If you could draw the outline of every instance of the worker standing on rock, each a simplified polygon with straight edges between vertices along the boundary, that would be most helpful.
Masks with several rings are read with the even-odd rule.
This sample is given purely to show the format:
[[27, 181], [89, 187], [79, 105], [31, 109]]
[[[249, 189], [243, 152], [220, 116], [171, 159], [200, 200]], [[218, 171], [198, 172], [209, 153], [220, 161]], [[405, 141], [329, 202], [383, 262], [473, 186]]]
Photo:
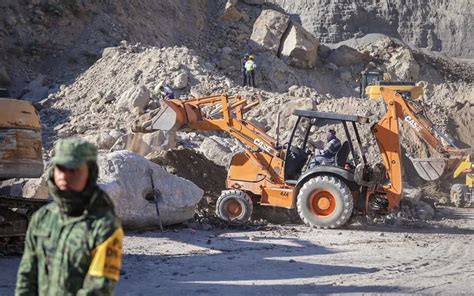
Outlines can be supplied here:
[[254, 60], [255, 60], [255, 57], [253, 55], [249, 55], [248, 59], [245, 64], [246, 76], [248, 84], [248, 85], [252, 87], [256, 87], [255, 84], [255, 70], [257, 66]]
[[120, 274], [122, 254], [122, 242], [124, 234], [119, 220], [115, 214], [111, 200], [97, 185], [98, 171], [96, 147], [82, 139], [63, 139], [57, 143], [52, 161], [53, 165], [49, 171], [48, 186], [53, 202], [41, 208], [33, 215], [26, 235], [25, 248], [18, 272], [15, 295], [112, 295]]
[[163, 99], [167, 100], [171, 99], [175, 99], [175, 95], [173, 90], [166, 84], [159, 86], [159, 89], [163, 98]]
[[314, 156], [309, 164], [309, 169], [317, 165], [321, 165], [333, 163], [335, 162], [335, 157], [337, 153], [341, 147], [341, 142], [336, 136], [336, 131], [332, 129], [329, 129], [326, 134], [326, 140], [327, 142], [323, 149], [316, 149], [314, 152]]

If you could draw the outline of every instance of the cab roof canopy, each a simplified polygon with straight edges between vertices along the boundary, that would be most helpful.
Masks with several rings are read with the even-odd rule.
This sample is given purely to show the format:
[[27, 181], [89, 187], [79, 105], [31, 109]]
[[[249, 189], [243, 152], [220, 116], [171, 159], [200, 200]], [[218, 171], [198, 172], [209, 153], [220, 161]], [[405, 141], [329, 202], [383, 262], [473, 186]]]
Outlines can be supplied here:
[[323, 119], [331, 121], [357, 122], [360, 123], [369, 123], [369, 119], [366, 117], [361, 116], [344, 114], [328, 112], [320, 112], [308, 110], [294, 110], [293, 115], [309, 118]]

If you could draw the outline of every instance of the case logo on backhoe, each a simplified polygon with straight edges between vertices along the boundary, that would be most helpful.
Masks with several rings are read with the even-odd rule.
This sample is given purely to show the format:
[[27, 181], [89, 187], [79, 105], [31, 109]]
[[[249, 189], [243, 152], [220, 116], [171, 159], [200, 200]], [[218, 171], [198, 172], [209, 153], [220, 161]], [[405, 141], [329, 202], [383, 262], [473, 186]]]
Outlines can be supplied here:
[[413, 128], [417, 131], [419, 132], [421, 128], [420, 128], [418, 124], [410, 115], [406, 115], [404, 119], [405, 123], [406, 122]]
[[257, 138], [253, 141], [255, 145], [256, 145], [261, 149], [266, 152], [270, 154], [272, 154], [273, 150], [270, 146], [266, 144], [261, 140], [258, 138]]

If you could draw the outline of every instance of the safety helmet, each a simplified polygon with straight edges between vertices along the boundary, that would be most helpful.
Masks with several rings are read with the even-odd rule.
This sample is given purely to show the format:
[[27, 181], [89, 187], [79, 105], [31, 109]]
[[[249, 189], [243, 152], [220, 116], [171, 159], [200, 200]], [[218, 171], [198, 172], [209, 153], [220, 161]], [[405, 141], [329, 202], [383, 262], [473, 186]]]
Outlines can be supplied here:
[[255, 58], [255, 56], [253, 55], [249, 55], [249, 57], [247, 57], [251, 60], [254, 60]]

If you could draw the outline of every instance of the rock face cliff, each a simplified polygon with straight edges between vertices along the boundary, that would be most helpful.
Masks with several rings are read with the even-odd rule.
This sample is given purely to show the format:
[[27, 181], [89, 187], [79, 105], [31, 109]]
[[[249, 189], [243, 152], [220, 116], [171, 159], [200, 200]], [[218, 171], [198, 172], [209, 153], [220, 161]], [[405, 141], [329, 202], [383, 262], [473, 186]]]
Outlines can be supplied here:
[[361, 37], [369, 33], [381, 33], [398, 38], [416, 47], [443, 52], [455, 57], [474, 58], [474, 27], [472, 23], [474, 19], [474, 0], [415, 0], [411, 1], [401, 0], [392, 0], [382, 1], [378, 0], [366, 1], [331, 0], [268, 0], [267, 3], [272, 3], [293, 15], [293, 21], [300, 21], [303, 27], [320, 39], [324, 43], [337, 43], [348, 39]]

